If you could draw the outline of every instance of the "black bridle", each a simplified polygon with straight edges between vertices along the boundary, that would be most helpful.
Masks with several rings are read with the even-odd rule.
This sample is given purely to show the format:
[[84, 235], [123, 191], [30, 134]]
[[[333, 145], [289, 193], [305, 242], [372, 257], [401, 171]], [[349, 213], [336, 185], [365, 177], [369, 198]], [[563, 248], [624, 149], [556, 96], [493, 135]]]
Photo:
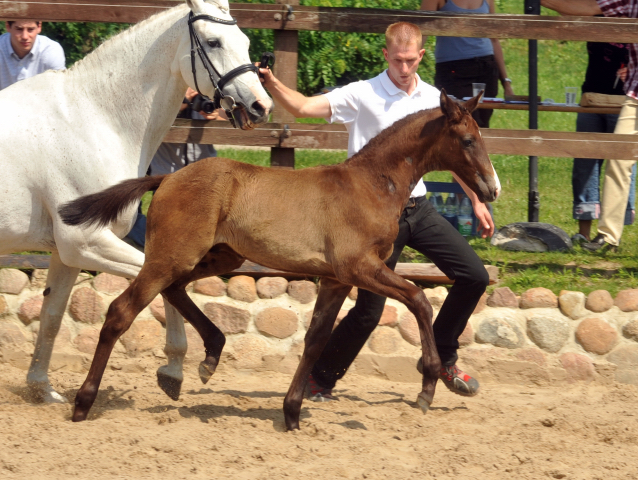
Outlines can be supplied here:
[[[235, 120], [235, 110], [245, 109], [245, 106], [236, 104], [235, 100], [232, 96], [223, 94], [223, 89], [226, 84], [235, 77], [246, 72], [252, 71], [259, 74], [259, 68], [252, 64], [245, 64], [235, 68], [224, 75], [219, 73], [206, 53], [198, 36], [193, 27], [193, 23], [198, 20], [204, 20], [227, 25], [237, 25], [236, 19], [227, 20], [203, 14], [199, 15], [195, 15], [191, 11], [188, 20], [191, 48], [191, 59], [192, 71], [197, 92], [201, 95], [206, 98], [199, 89], [197, 79], [195, 53], [197, 53], [208, 73], [211, 82], [215, 89], [212, 101], [215, 107], [224, 109], [229, 120], [234, 127], [236, 127]], [[218, 79], [216, 82], [213, 72], [214, 72]]]

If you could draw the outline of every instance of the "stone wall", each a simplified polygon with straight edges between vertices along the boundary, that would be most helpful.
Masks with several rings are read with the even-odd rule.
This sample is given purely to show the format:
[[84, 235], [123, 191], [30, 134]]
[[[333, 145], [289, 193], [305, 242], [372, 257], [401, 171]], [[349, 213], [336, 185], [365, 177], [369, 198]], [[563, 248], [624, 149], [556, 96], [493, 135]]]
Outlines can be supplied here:
[[[638, 383], [638, 290], [624, 290], [614, 299], [605, 291], [597, 291], [585, 296], [582, 292], [564, 291], [557, 297], [546, 288], [534, 288], [517, 297], [507, 288], [496, 288], [491, 295], [482, 298], [460, 339], [459, 365], [484, 382], [546, 385], [584, 381]], [[317, 286], [311, 281], [289, 281], [280, 277], [264, 277], [258, 280], [245, 276], [235, 276], [227, 283], [216, 277], [201, 280], [189, 286], [191, 296], [204, 313], [228, 336], [222, 362], [223, 367], [250, 370], [270, 370], [292, 373], [296, 367], [317, 294]], [[85, 372], [91, 360], [108, 304], [128, 286], [128, 280], [105, 273], [93, 277], [82, 273], [73, 289], [56, 343], [51, 367]], [[30, 361], [38, 328], [47, 270], [34, 270], [30, 276], [19, 269], [0, 269], [0, 361], [26, 369]], [[402, 304], [389, 299], [380, 323], [351, 369], [361, 374], [380, 375], [396, 381], [421, 381], [414, 364], [420, 355], [419, 334], [415, 318]], [[135, 370], [141, 356], [157, 357], [157, 364], [162, 364], [165, 320], [163, 300], [159, 297], [144, 310], [117, 344], [110, 363], [111, 368]], [[203, 345], [194, 329], [186, 323], [189, 346], [187, 362], [199, 362], [203, 357]], [[424, 290], [437, 313], [447, 294], [445, 286]], [[338, 322], [353, 304], [357, 294], [354, 288], [343, 306]]]

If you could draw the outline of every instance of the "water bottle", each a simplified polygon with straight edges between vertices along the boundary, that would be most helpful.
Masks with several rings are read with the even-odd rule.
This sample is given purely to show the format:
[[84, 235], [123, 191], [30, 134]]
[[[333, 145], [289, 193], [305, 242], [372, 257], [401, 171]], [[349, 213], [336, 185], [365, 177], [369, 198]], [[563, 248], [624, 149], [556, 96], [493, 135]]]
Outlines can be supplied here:
[[431, 193], [428, 199], [437, 212], [438, 212], [440, 208], [438, 202], [438, 200], [435, 194]]
[[433, 195], [436, 199], [436, 209], [439, 214], [443, 214], [444, 208], [444, 203], [443, 196], [439, 193], [433, 193]]
[[457, 229], [457, 224], [458, 206], [457, 199], [454, 193], [450, 193], [447, 198], [445, 202], [445, 206], [444, 210], [443, 217], [449, 222]]
[[472, 216], [472, 212], [473, 208], [470, 199], [465, 195], [461, 202], [459, 209], [459, 214], [457, 218], [458, 224], [458, 231], [464, 236], [470, 236], [472, 232], [473, 221]]

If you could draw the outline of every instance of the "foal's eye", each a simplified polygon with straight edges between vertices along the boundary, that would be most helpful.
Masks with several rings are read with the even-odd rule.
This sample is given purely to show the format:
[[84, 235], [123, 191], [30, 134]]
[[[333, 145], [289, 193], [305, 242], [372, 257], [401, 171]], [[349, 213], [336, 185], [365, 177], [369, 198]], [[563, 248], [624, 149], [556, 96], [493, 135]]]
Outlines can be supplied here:
[[470, 139], [464, 139], [462, 142], [464, 147], [470, 147], [472, 145], [473, 141]]
[[221, 46], [221, 44], [219, 40], [208, 40], [208, 45], [212, 48], [220, 48]]

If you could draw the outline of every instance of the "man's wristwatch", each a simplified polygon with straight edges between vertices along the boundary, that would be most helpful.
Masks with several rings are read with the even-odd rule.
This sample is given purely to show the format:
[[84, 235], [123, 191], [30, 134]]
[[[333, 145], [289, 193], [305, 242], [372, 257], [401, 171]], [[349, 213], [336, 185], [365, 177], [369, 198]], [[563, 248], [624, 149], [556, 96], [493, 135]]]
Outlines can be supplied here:
[[510, 78], [507, 77], [503, 79], [500, 81], [504, 84], [505, 83], [510, 83], [511, 85], [512, 81]]

